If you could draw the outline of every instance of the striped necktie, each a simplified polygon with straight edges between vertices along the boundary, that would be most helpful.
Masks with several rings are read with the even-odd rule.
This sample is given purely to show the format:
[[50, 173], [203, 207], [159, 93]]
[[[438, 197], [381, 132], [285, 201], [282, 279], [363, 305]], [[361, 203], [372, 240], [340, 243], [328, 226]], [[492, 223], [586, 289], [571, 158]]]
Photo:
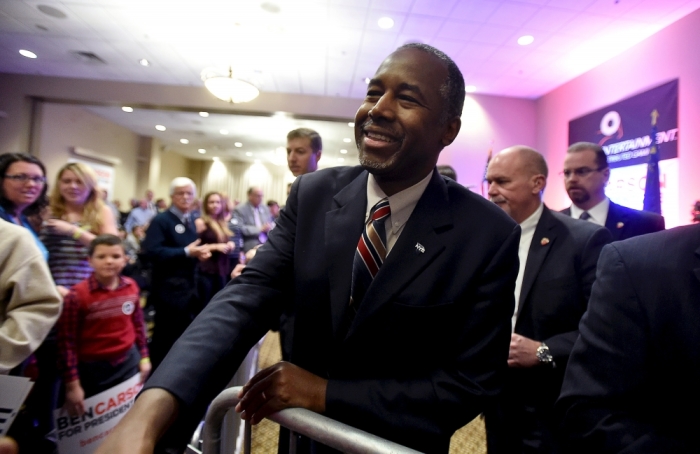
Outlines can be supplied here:
[[353, 267], [350, 306], [355, 314], [358, 308], [361, 303], [368, 288], [377, 274], [387, 254], [385, 220], [391, 213], [388, 198], [383, 198], [370, 210], [370, 217], [360, 238], [355, 253]]

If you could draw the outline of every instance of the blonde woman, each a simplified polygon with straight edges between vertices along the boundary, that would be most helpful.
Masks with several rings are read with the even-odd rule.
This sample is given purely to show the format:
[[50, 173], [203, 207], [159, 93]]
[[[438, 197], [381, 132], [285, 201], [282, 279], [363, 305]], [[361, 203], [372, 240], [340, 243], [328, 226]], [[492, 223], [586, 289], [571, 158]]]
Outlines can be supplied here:
[[199, 276], [199, 292], [200, 299], [204, 305], [226, 284], [230, 270], [230, 260], [228, 253], [234, 249], [234, 245], [230, 240], [232, 233], [228, 228], [227, 215], [227, 209], [224, 199], [219, 192], [210, 192], [203, 198], [201, 217], [195, 220], [196, 229], [202, 245], [206, 245], [211, 253], [211, 257], [206, 260], [199, 262], [198, 270]]
[[118, 233], [114, 216], [110, 208], [101, 199], [97, 185], [97, 176], [91, 168], [81, 163], [68, 163], [59, 170], [56, 182], [50, 195], [49, 208], [49, 219], [44, 222], [41, 237], [49, 252], [49, 268], [60, 292], [66, 292], [69, 287], [89, 277], [92, 271], [87, 260], [87, 246], [97, 235], [107, 233], [117, 235]]

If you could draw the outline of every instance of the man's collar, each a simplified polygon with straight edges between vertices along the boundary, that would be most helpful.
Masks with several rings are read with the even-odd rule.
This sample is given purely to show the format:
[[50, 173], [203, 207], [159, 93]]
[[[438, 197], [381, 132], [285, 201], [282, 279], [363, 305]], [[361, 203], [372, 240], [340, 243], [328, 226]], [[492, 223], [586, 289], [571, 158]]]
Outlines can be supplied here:
[[[428, 185], [433, 174], [431, 171], [426, 177], [414, 185], [388, 197], [391, 210], [391, 224], [394, 231], [399, 229], [406, 223], [417, 203], [423, 194]], [[369, 173], [367, 188], [367, 202], [366, 220], [369, 215], [369, 210], [381, 199], [387, 197], [375, 179], [373, 174]]]
[[595, 222], [597, 224], [601, 225], [605, 225], [605, 224], [609, 210], [610, 202], [609, 198], [606, 198], [588, 210], [584, 210], [573, 204], [571, 205], [570, 209], [572, 218], [579, 219], [582, 213], [585, 211], [589, 212], [590, 217], [589, 221]]

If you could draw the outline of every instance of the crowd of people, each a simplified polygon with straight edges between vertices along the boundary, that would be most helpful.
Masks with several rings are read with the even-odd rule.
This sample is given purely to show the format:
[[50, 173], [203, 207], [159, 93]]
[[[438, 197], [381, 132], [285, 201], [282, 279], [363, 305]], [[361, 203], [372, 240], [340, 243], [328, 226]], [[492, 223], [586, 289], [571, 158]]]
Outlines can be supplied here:
[[[253, 423], [288, 406], [307, 408], [422, 452], [446, 452], [452, 432], [483, 413], [489, 453], [650, 452], [694, 452], [691, 429], [698, 418], [671, 411], [677, 402], [700, 403], [696, 350], [700, 312], [700, 225], [666, 231], [663, 217], [617, 205], [604, 195], [610, 172], [605, 153], [598, 144], [583, 142], [568, 147], [561, 175], [572, 205], [558, 212], [541, 202], [550, 172], [544, 156], [531, 147], [516, 144], [495, 155], [487, 167], [488, 201], [457, 184], [455, 170], [436, 165], [440, 153], [460, 132], [465, 83], [455, 63], [441, 51], [423, 44], [408, 44], [395, 51], [381, 64], [355, 117], [355, 133], [361, 165], [315, 171], [323, 149], [319, 134], [303, 127], [287, 135], [288, 165], [296, 178], [281, 212], [276, 202], [264, 203], [261, 188], [249, 187], [246, 202], [232, 208], [224, 194], [210, 191], [197, 206], [197, 184], [184, 176], [171, 181], [169, 207], [157, 206], [151, 192], [123, 219], [100, 198], [92, 170], [74, 162], [61, 168], [49, 199], [44, 166], [34, 157], [18, 154], [0, 155], [1, 216], [32, 243], [35, 261], [46, 261], [53, 282], [39, 303], [46, 338], [34, 354], [38, 377], [34, 392], [47, 396], [28, 406], [36, 421], [63, 402], [77, 415], [83, 398], [129, 374], [152, 375], [138, 400], [97, 452], [181, 452], [211, 399], [227, 384], [246, 355], [269, 329], [280, 330], [283, 361], [252, 376], [243, 388], [236, 411]], [[81, 323], [95, 301], [112, 301], [123, 292], [133, 299], [136, 284], [122, 272], [129, 262], [147, 268], [148, 305], [156, 310], [152, 340], [146, 347], [140, 304], [120, 313], [120, 334], [104, 349], [82, 343], [104, 319], [94, 315], [89, 324]], [[12, 362], [0, 355], [1, 372], [21, 373], [37, 343], [26, 338]], [[329, 452], [327, 447], [302, 437], [296, 441], [299, 452]], [[113, 367], [98, 377], [91, 366], [106, 361]], [[121, 224], [131, 237], [122, 242], [116, 236]], [[39, 425], [43, 442], [50, 427]]]

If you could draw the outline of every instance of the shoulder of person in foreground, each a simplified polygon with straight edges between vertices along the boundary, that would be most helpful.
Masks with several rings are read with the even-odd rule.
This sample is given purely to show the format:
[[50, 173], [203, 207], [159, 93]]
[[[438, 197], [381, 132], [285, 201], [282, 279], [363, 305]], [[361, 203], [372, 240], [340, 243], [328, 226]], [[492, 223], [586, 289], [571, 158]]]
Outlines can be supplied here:
[[29, 356], [41, 343], [60, 315], [62, 300], [57, 291], [43, 255], [37, 246], [31, 233], [27, 229], [0, 220], [0, 277], [0, 302], [3, 306], [0, 329], [0, 373], [5, 373]]

